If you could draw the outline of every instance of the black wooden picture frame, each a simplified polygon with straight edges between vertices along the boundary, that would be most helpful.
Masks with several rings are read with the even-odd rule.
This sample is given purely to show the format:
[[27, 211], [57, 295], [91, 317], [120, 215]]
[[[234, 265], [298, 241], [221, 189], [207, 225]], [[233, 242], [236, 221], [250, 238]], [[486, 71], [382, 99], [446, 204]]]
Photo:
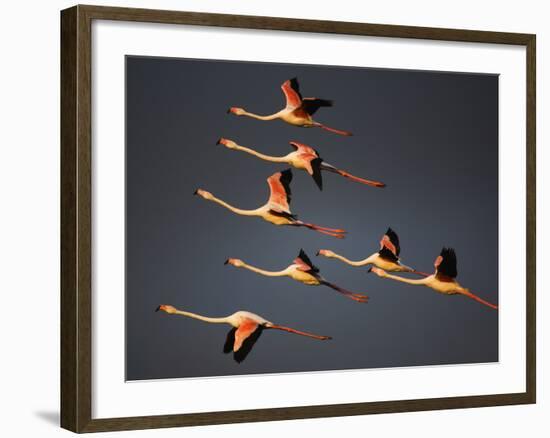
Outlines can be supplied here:
[[[536, 403], [536, 249], [535, 244], [536, 222], [536, 167], [535, 144], [536, 78], [535, 73], [536, 35], [526, 34], [432, 28], [233, 15], [89, 6], [79, 5], [61, 12], [61, 426], [75, 432], [91, 432], [311, 418], [521, 404]], [[91, 210], [92, 172], [91, 139], [91, 64], [92, 20], [109, 20], [287, 31], [386, 37], [517, 45], [526, 47], [526, 136], [527, 188], [526, 217], [527, 221], [526, 256], [526, 392], [518, 393], [374, 402], [170, 415], [92, 419], [92, 298], [91, 277], [92, 217]]]

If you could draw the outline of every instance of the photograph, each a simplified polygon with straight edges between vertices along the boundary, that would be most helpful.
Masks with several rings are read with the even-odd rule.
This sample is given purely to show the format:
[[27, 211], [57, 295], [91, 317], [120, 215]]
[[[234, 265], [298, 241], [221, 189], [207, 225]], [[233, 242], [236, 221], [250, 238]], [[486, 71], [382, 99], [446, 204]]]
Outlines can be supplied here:
[[125, 381], [133, 381], [411, 367], [430, 367], [499, 362], [499, 75], [493, 73], [437, 71], [126, 55], [125, 63]]

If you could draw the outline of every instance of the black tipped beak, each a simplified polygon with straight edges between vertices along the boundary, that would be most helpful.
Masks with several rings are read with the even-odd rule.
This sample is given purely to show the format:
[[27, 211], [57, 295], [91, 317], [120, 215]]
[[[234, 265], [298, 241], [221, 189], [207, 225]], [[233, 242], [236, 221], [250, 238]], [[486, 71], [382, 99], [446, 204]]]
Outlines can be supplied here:
[[155, 313], [156, 312], [160, 311], [161, 307], [160, 305], [155, 309]]
[[220, 138], [216, 141], [216, 145], [222, 144], [221, 143], [221, 138]]
[[317, 251], [316, 254], [316, 256], [319, 256], [320, 255], [320, 251]]
[[229, 263], [229, 259], [226, 259], [224, 263], [224, 265], [230, 264]]
[[372, 267], [369, 267], [367, 271], [367, 273], [373, 272], [372, 271]]
[[194, 195], [198, 195], [198, 189], [196, 189], [193, 194]]
[[231, 108], [229, 108], [226, 112], [227, 114], [231, 113]]

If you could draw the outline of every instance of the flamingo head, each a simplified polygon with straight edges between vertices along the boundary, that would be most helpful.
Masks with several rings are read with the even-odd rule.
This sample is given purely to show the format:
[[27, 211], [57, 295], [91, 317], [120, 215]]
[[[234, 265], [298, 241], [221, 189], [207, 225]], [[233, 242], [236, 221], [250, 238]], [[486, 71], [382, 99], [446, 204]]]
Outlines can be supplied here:
[[167, 313], [172, 314], [176, 313], [176, 308], [170, 305], [159, 305], [156, 310], [157, 312], [159, 311], [163, 311]]
[[216, 144], [221, 144], [230, 149], [236, 149], [237, 144], [234, 141], [226, 139], [227, 138], [220, 138], [217, 142]]
[[209, 200], [213, 199], [213, 195], [209, 192], [201, 189], [197, 189], [194, 193], [196, 195], [200, 196], [205, 199], [208, 200]]
[[335, 253], [329, 250], [323, 249], [322, 249], [317, 252], [317, 255], [320, 255], [325, 257], [330, 258], [335, 256]]
[[244, 262], [242, 260], [233, 258], [228, 258], [225, 262], [224, 264], [228, 264], [234, 266], [238, 268], [243, 266], [244, 264]]
[[387, 277], [388, 273], [384, 270], [373, 266], [369, 270], [369, 272], [374, 272], [377, 276], [382, 277]]
[[246, 111], [242, 108], [236, 107], [230, 107], [227, 112], [228, 113], [233, 114], [239, 116], [244, 114], [245, 112]]

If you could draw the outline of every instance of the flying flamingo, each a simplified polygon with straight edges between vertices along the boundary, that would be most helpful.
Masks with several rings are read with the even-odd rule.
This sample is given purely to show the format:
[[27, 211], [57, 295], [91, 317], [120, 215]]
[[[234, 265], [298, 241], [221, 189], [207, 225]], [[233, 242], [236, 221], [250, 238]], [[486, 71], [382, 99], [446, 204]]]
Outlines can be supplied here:
[[358, 267], [372, 265], [387, 271], [398, 272], [407, 272], [429, 277], [429, 274], [423, 273], [401, 263], [399, 258], [400, 250], [399, 238], [396, 232], [389, 227], [380, 241], [380, 249], [379, 251], [360, 261], [353, 261], [348, 259], [329, 250], [323, 249], [319, 250], [317, 254], [329, 258], [334, 258], [350, 265]]
[[443, 248], [440, 254], [436, 259], [434, 263], [435, 270], [434, 274], [424, 278], [416, 280], [389, 274], [382, 269], [375, 267], [369, 269], [381, 278], [389, 278], [398, 281], [414, 285], [421, 285], [426, 286], [440, 293], [449, 295], [460, 294], [475, 300], [493, 309], [498, 309], [497, 305], [488, 302], [470, 292], [470, 290], [461, 286], [456, 280], [457, 272], [457, 261], [455, 251], [451, 248]]
[[309, 258], [302, 248], [298, 256], [294, 259], [292, 264], [286, 268], [280, 271], [268, 271], [249, 265], [238, 259], [231, 258], [226, 260], [225, 264], [229, 264], [238, 268], [244, 268], [265, 276], [276, 277], [287, 276], [303, 284], [315, 286], [324, 285], [329, 287], [350, 299], [360, 302], [368, 302], [368, 296], [361, 294], [353, 293], [331, 283], [320, 276], [318, 267], [314, 266]]
[[234, 207], [215, 197], [211, 193], [201, 189], [198, 189], [194, 192], [205, 199], [219, 204], [237, 214], [247, 216], [258, 216], [271, 223], [277, 225], [286, 225], [304, 227], [314, 230], [318, 232], [338, 238], [344, 238], [345, 230], [324, 227], [298, 220], [296, 215], [292, 214], [289, 207], [291, 196], [290, 183], [292, 179], [292, 173], [290, 169], [278, 172], [270, 176], [267, 180], [270, 190], [270, 196], [268, 202], [264, 205], [256, 209], [250, 210], [245, 210]]
[[360, 183], [377, 187], [385, 187], [384, 183], [369, 180], [357, 177], [343, 170], [337, 168], [323, 161], [316, 150], [307, 145], [293, 141], [288, 142], [295, 150], [284, 156], [273, 156], [265, 155], [254, 150], [240, 145], [231, 140], [220, 138], [217, 143], [223, 145], [229, 149], [245, 152], [266, 161], [288, 164], [298, 169], [302, 169], [311, 175], [321, 191], [323, 186], [321, 170], [323, 170], [335, 173]]
[[238, 116], [246, 116], [260, 120], [268, 121], [278, 119], [295, 126], [308, 128], [313, 127], [318, 127], [337, 134], [345, 136], [351, 136], [351, 132], [335, 129], [327, 126], [313, 120], [312, 115], [321, 107], [331, 107], [333, 103], [331, 100], [320, 99], [310, 97], [302, 98], [299, 89], [297, 77], [284, 82], [281, 87], [286, 99], [286, 107], [283, 109], [271, 115], [263, 116], [251, 113], [246, 111], [242, 108], [234, 107], [229, 108], [228, 112]]
[[238, 311], [228, 316], [215, 318], [208, 317], [178, 309], [170, 305], [160, 305], [155, 311], [163, 311], [169, 314], [173, 314], [185, 316], [210, 323], [219, 324], [227, 324], [233, 327], [228, 333], [223, 350], [224, 354], [233, 351], [235, 360], [239, 363], [244, 360], [261, 334], [264, 329], [273, 329], [280, 330], [320, 340], [328, 340], [332, 338], [328, 336], [321, 336], [296, 330], [291, 328], [275, 324], [256, 314], [246, 311]]

